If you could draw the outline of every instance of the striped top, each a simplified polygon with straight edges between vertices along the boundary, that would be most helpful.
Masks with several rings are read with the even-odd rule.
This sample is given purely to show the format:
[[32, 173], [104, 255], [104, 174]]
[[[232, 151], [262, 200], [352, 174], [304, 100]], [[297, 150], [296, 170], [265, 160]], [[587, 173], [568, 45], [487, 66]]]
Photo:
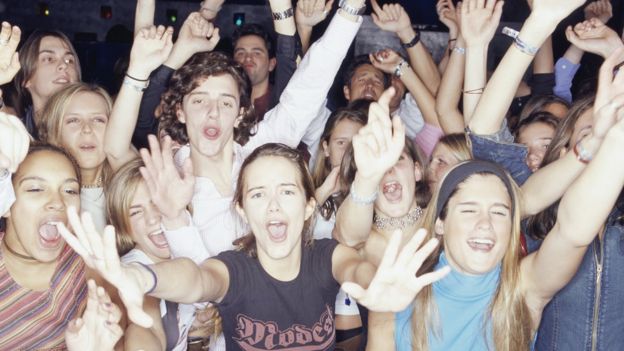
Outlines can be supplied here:
[[35, 291], [23, 287], [13, 280], [5, 266], [3, 254], [0, 250], [0, 350], [66, 350], [64, 335], [65, 330], [69, 321], [81, 315], [86, 305], [87, 289], [85, 278], [85, 266], [83, 260], [66, 244], [58, 259], [58, 267], [51, 280], [50, 288], [44, 291]]

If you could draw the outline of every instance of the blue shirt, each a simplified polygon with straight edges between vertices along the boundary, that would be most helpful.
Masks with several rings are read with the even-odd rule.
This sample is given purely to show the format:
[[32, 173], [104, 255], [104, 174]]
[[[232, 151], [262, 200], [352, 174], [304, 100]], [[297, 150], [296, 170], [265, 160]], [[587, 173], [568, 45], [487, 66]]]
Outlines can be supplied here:
[[[443, 279], [433, 284], [433, 297], [437, 308], [441, 334], [439, 338], [434, 335], [430, 329], [428, 340], [430, 350], [493, 350], [492, 328], [489, 317], [489, 308], [499, 283], [500, 273], [500, 263], [496, 268], [485, 274], [476, 276], [463, 274], [454, 270]], [[397, 351], [411, 351], [411, 318], [413, 307], [411, 306], [395, 315], [395, 342]], [[442, 252], [436, 270], [448, 264], [444, 251]]]

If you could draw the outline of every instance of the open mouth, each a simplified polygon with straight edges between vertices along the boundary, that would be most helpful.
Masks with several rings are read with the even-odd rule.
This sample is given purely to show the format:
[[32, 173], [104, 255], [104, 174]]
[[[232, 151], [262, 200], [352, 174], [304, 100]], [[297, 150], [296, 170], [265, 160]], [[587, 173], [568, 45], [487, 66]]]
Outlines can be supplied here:
[[220, 129], [217, 127], [205, 127], [203, 130], [203, 134], [210, 140], [214, 140], [218, 138], [220, 135]]
[[85, 143], [79, 145], [79, 149], [82, 151], [88, 152], [95, 151], [97, 148], [95, 144]]
[[165, 249], [169, 247], [168, 242], [165, 236], [163, 231], [161, 229], [154, 231], [147, 235], [149, 239], [157, 248], [161, 249]]
[[49, 220], [42, 223], [39, 227], [38, 231], [40, 244], [45, 248], [52, 249], [58, 248], [62, 241], [62, 238], [60, 234], [56, 225], [59, 221], [55, 220]]
[[470, 239], [468, 240], [468, 244], [471, 248], [472, 249], [476, 251], [487, 252], [491, 251], [495, 244], [495, 241], [491, 239], [481, 238], [473, 238], [475, 239]]
[[402, 188], [401, 184], [395, 181], [390, 181], [392, 182], [385, 183], [383, 186], [382, 191], [384, 196], [388, 201], [393, 202], [400, 201], [402, 197]]
[[287, 237], [287, 224], [283, 222], [279, 221], [270, 221], [267, 225], [267, 230], [269, 234], [271, 241], [276, 242], [280, 242], [284, 241]]

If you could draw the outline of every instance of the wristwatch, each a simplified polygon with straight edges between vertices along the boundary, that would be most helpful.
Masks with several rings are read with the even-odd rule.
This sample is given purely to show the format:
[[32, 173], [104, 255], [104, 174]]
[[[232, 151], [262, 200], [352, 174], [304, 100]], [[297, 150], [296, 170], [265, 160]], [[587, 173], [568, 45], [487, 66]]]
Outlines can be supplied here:
[[294, 9], [292, 7], [280, 12], [273, 12], [272, 15], [274, 20], [283, 20], [292, 17], [294, 14]]
[[346, 0], [340, 0], [339, 5], [340, 8], [346, 13], [355, 16], [359, 16], [361, 15], [365, 12], [366, 8], [365, 3], [362, 7], [358, 8], [352, 6], [346, 3]]

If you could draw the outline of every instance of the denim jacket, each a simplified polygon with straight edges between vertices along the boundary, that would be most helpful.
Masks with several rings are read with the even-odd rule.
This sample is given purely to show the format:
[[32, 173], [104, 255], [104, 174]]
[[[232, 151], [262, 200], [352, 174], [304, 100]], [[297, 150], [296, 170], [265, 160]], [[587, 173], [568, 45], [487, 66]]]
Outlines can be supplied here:
[[544, 309], [535, 347], [535, 350], [584, 350], [599, 351], [624, 350], [624, 227], [618, 220], [623, 212], [616, 206], [609, 218], [602, 241], [597, 237], [588, 248], [578, 271], [568, 285], [558, 292]]

